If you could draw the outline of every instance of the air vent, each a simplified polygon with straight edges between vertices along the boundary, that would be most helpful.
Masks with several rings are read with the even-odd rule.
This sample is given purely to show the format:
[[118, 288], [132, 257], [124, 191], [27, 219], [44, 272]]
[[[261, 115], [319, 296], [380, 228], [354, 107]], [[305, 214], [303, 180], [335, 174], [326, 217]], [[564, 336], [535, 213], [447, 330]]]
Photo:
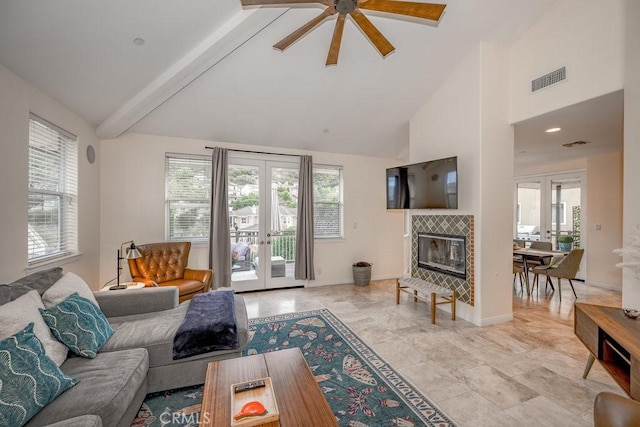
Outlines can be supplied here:
[[562, 81], [566, 79], [566, 66], [538, 78], [532, 80], [531, 84], [531, 88], [532, 92], [535, 92], [546, 87], [553, 85]]

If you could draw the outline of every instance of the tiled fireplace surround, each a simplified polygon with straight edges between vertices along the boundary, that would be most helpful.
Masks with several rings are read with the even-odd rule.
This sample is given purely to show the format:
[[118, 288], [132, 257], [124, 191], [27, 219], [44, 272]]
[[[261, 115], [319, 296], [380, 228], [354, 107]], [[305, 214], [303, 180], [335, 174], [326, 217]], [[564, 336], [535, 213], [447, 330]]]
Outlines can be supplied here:
[[[457, 300], [474, 306], [474, 217], [470, 215], [412, 215], [411, 222], [411, 276], [425, 280], [456, 291], [458, 296]], [[466, 280], [435, 271], [425, 269], [418, 267], [418, 236], [419, 232], [464, 236], [466, 240]]]

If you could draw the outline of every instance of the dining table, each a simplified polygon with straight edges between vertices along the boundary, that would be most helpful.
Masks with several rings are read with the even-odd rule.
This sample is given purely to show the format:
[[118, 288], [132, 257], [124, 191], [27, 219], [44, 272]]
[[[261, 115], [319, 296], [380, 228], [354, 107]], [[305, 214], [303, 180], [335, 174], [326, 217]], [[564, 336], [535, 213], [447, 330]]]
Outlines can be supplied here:
[[542, 265], [548, 264], [554, 256], [566, 256], [569, 252], [549, 250], [532, 249], [530, 248], [514, 247], [513, 251], [513, 255], [522, 257], [525, 280], [527, 291], [527, 295], [530, 295], [529, 267], [528, 263], [531, 261], [538, 261]]

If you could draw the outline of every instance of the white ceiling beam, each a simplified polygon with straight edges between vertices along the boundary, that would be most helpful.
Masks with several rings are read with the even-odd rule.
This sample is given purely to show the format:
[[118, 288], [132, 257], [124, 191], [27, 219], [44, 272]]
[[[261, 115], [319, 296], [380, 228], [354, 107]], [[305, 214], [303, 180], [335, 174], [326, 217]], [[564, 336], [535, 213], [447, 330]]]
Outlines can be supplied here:
[[96, 132], [99, 138], [104, 139], [116, 138], [204, 73], [222, 60], [285, 13], [281, 8], [257, 8], [248, 10], [242, 10], [233, 17], [192, 50], [170, 67], [158, 77], [128, 101], [97, 127]]

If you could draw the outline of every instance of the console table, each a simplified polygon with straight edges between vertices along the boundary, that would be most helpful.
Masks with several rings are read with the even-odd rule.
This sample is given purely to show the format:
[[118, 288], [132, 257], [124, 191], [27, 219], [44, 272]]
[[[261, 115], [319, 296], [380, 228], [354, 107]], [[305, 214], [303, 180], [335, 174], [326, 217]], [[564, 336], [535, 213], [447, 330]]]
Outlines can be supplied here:
[[586, 378], [596, 358], [630, 397], [635, 400], [640, 400], [640, 320], [629, 319], [625, 316], [620, 308], [579, 303], [575, 303], [574, 332], [586, 346], [590, 353], [583, 375]]

